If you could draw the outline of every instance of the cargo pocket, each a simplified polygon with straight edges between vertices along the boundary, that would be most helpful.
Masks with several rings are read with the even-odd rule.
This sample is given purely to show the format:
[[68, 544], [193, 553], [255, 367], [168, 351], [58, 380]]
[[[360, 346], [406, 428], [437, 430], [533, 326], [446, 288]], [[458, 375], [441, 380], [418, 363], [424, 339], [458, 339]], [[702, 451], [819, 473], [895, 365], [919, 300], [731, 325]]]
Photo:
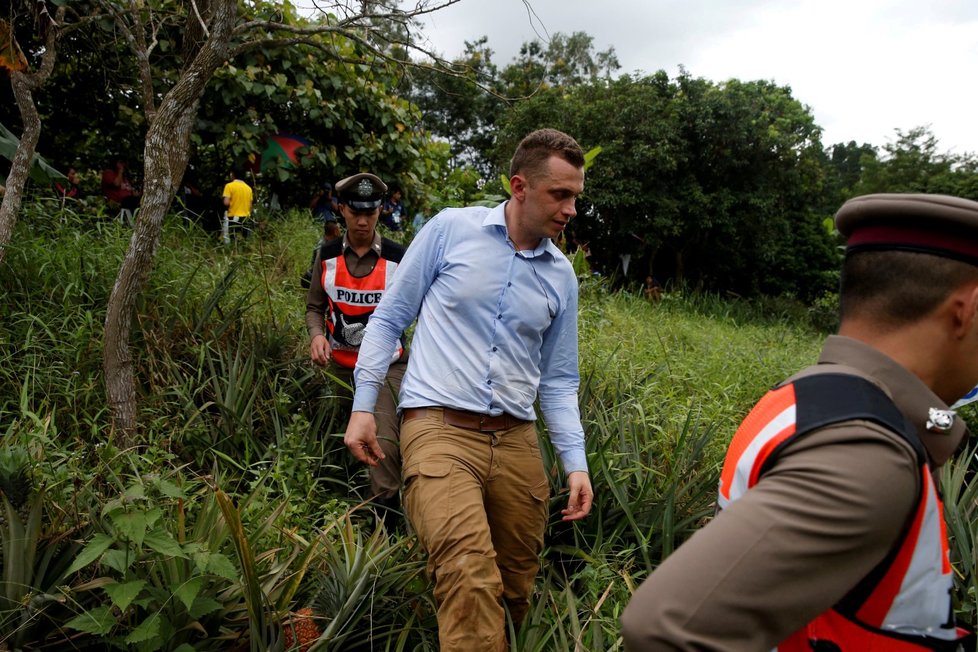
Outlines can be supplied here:
[[445, 525], [450, 507], [452, 462], [446, 461], [423, 461], [404, 469], [404, 502], [407, 514], [423, 546], [428, 550], [432, 534]]

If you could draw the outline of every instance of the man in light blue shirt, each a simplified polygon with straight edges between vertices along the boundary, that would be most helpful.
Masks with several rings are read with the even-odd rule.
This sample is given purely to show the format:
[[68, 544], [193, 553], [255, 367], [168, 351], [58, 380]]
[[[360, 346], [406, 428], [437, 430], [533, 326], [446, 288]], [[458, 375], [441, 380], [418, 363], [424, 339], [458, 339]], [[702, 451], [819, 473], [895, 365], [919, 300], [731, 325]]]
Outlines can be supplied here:
[[529, 134], [519, 145], [510, 166], [511, 200], [491, 210], [477, 207], [445, 210], [426, 224], [409, 248], [390, 287], [371, 318], [355, 370], [356, 392], [344, 443], [359, 460], [375, 466], [382, 457], [372, 412], [389, 363], [386, 351], [417, 317], [411, 357], [400, 391], [402, 461], [406, 512], [429, 555], [428, 570], [434, 575], [441, 651], [505, 650], [505, 603], [517, 628], [527, 612], [548, 516], [549, 483], [541, 463], [533, 403], [537, 399], [567, 477], [569, 497], [563, 520], [578, 520], [588, 515], [593, 500], [578, 406], [577, 282], [569, 261], [552, 242], [576, 213], [575, 203], [584, 186], [583, 151], [572, 137], [548, 128]]

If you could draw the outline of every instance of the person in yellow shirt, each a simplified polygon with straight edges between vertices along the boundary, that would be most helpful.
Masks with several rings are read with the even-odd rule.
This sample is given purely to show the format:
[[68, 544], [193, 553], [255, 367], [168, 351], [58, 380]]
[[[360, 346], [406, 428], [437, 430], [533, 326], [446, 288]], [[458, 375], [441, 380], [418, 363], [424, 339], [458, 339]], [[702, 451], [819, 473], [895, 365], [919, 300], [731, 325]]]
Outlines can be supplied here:
[[223, 191], [223, 201], [226, 209], [222, 226], [223, 240], [225, 244], [230, 244], [232, 233], [236, 236], [239, 231], [244, 238], [250, 234], [250, 227], [245, 221], [250, 218], [253, 198], [253, 189], [242, 180], [243, 176], [240, 170], [232, 169], [229, 172], [230, 182], [225, 185]]

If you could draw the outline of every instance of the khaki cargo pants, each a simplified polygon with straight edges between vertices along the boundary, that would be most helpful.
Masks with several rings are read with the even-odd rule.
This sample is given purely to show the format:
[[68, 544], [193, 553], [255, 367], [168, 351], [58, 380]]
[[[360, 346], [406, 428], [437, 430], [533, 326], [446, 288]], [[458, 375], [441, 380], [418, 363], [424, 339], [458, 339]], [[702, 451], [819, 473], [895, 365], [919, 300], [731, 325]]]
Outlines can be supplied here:
[[404, 505], [408, 517], [429, 557], [428, 570], [434, 579], [441, 652], [498, 652], [506, 649], [504, 601], [517, 628], [525, 617], [538, 568], [548, 514], [549, 486], [542, 464], [535, 426], [532, 422], [495, 432], [468, 430], [445, 424], [442, 411], [431, 407], [425, 416], [404, 421], [401, 427], [401, 445], [404, 473]]

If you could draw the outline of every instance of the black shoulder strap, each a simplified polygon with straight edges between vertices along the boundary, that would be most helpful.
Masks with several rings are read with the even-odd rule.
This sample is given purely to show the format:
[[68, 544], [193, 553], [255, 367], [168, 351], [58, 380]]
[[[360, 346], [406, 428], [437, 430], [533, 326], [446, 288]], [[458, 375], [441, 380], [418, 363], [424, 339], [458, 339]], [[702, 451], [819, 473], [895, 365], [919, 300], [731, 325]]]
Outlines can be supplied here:
[[[831, 424], [854, 420], [865, 420], [878, 424], [897, 435], [909, 444], [916, 454], [919, 467], [926, 465], [926, 453], [915, 427], [898, 409], [886, 393], [872, 382], [855, 375], [840, 373], [827, 373], [803, 377], [794, 381], [796, 405], [796, 435], [792, 439]], [[842, 614], [855, 614], [885, 574], [900, 548], [899, 540], [883, 560], [850, 590], [834, 607]], [[768, 459], [774, 459], [781, 450], [776, 450]]]
[[400, 263], [406, 250], [405, 246], [386, 238], [382, 238], [381, 245], [381, 257], [396, 263]]
[[920, 463], [926, 460], [925, 450], [915, 428], [882, 389], [868, 380], [851, 374], [839, 373], [825, 373], [802, 377], [794, 381], [796, 412], [796, 434], [771, 453], [761, 470], [761, 476], [777, 458], [783, 446], [812, 431], [837, 423], [854, 420], [864, 420], [873, 422], [900, 436], [915, 452]]
[[343, 238], [336, 238], [322, 243], [319, 250], [320, 260], [325, 260], [336, 257], [342, 254], [342, 246]]

